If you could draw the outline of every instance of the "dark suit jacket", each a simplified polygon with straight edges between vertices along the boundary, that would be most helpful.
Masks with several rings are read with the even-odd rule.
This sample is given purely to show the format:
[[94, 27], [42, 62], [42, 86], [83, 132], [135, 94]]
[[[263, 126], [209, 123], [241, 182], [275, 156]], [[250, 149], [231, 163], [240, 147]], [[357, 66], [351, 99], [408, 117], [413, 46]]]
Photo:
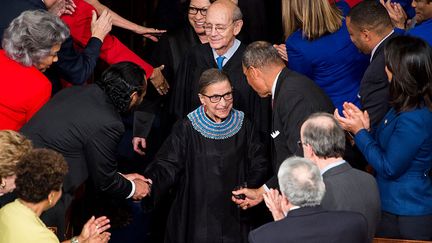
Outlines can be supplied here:
[[371, 126], [375, 128], [385, 115], [390, 108], [389, 103], [389, 83], [388, 78], [385, 72], [384, 47], [390, 38], [394, 38], [397, 34], [394, 33], [391, 35], [379, 45], [373, 55], [372, 60], [365, 72], [361, 81], [359, 93], [362, 106], [362, 109], [368, 111], [370, 118]]
[[70, 194], [90, 176], [97, 190], [119, 198], [125, 198], [131, 193], [132, 187], [131, 183], [117, 172], [116, 151], [118, 143], [124, 131], [124, 127], [120, 116], [111, 101], [97, 85], [93, 84], [86, 87], [71, 87], [60, 92], [55, 96], [22, 128], [21, 132], [33, 142], [35, 146], [52, 149], [64, 155], [70, 169], [64, 181], [64, 191]]
[[[277, 187], [277, 173], [280, 165], [285, 159], [293, 155], [303, 155], [302, 149], [297, 147], [297, 141], [300, 140], [300, 129], [302, 124], [310, 114], [317, 112], [327, 112], [332, 113], [334, 109], [332, 102], [322, 90], [311, 80], [305, 76], [290, 70], [285, 67], [281, 72], [278, 78], [274, 96], [272, 118], [272, 141], [272, 157], [274, 176], [265, 184], [269, 187], [273, 188]], [[280, 133], [274, 137], [275, 133]]]
[[357, 212], [362, 214], [366, 219], [368, 223], [368, 232], [370, 241], [374, 236], [377, 224], [380, 219], [380, 213], [381, 209], [380, 204], [380, 198], [377, 184], [374, 178], [369, 174], [353, 168], [348, 163], [344, 163], [330, 169], [323, 174], [323, 178], [326, 188], [326, 192], [321, 204], [322, 207], [327, 210], [340, 210]]
[[339, 211], [328, 211], [324, 210], [320, 207], [305, 207], [290, 211], [284, 219], [266, 224], [250, 232], [249, 239], [249, 243], [339, 243], [365, 243], [367, 240], [367, 223], [364, 217], [359, 213]]

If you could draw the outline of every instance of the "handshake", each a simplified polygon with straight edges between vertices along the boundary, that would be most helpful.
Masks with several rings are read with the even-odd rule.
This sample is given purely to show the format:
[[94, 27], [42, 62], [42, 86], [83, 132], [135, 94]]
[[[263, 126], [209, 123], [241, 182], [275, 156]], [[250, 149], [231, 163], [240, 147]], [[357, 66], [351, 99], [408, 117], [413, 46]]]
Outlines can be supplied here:
[[150, 195], [152, 183], [152, 180], [150, 179], [145, 178], [144, 176], [137, 173], [134, 173], [130, 174], [120, 174], [124, 177], [135, 184], [135, 190], [132, 199], [136, 200], [140, 200], [148, 195]]

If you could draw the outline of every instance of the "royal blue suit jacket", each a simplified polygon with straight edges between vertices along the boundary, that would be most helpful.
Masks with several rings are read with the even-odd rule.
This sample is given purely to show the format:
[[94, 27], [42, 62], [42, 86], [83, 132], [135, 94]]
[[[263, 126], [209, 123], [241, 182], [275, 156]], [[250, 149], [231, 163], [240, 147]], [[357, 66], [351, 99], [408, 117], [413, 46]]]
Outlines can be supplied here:
[[363, 129], [358, 132], [355, 137], [355, 142], [367, 160], [374, 168], [381, 198], [382, 210], [398, 215], [402, 215], [415, 216], [432, 214], [432, 179], [428, 174], [432, 166], [432, 112], [424, 107], [397, 114], [393, 108], [386, 115], [373, 136]]
[[427, 42], [431, 47], [432, 45], [432, 18], [427, 20], [426, 20], [419, 24], [415, 25], [415, 27], [409, 30], [407, 33], [409, 35], [421, 38], [422, 39]]
[[360, 100], [358, 96], [360, 82], [369, 63], [367, 56], [360, 53], [351, 40], [344, 20], [341, 28], [337, 31], [333, 33], [325, 35], [315, 40], [311, 41], [303, 38], [301, 30], [298, 30], [289, 36], [286, 42], [286, 46], [289, 62], [288, 66], [292, 70], [307, 76], [320, 86], [331, 99], [336, 108], [341, 109], [343, 102], [351, 102], [360, 107]]

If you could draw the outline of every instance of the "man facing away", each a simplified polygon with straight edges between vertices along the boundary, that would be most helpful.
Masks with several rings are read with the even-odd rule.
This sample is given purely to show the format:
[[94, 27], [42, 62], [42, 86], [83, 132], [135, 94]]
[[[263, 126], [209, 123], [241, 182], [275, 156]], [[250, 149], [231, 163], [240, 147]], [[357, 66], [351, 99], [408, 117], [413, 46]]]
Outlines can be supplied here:
[[243, 71], [249, 83], [260, 97], [272, 97], [272, 115], [271, 134], [267, 134], [271, 139], [271, 149], [273, 176], [264, 185], [257, 189], [247, 188], [232, 193], [246, 195], [246, 200], [238, 199], [233, 197], [233, 201], [245, 209], [256, 205], [262, 201], [264, 192], [270, 188], [278, 188], [277, 175], [280, 164], [287, 158], [295, 154], [300, 156], [302, 151], [298, 149], [297, 142], [300, 137], [300, 127], [304, 120], [312, 113], [321, 111], [330, 113], [335, 109], [329, 97], [310, 79], [305, 76], [288, 69], [276, 50], [270, 43], [262, 41], [258, 41], [250, 44], [246, 49], [243, 55]]
[[378, 223], [380, 219], [380, 199], [377, 184], [374, 178], [368, 173], [352, 168], [342, 157], [345, 151], [345, 133], [333, 116], [326, 113], [314, 113], [303, 124], [301, 128], [301, 138], [299, 143], [302, 148], [304, 153], [304, 157], [311, 160], [318, 166], [323, 177], [326, 188], [326, 192], [321, 204], [324, 209], [331, 210], [343, 210], [361, 213], [366, 219], [368, 223], [368, 229], [369, 243], [372, 240]]
[[283, 162], [279, 169], [278, 178], [282, 196], [277, 194], [276, 200], [266, 200], [266, 203], [272, 203], [277, 205], [283, 214], [280, 220], [266, 224], [249, 233], [249, 243], [262, 243], [267, 242], [278, 243], [303, 242], [301, 243], [322, 242], [345, 243], [364, 243], [367, 239], [367, 223], [364, 217], [359, 213], [339, 211], [329, 211], [325, 210], [319, 206], [325, 192], [325, 188], [321, 174], [317, 166], [307, 159], [296, 157], [291, 157]]

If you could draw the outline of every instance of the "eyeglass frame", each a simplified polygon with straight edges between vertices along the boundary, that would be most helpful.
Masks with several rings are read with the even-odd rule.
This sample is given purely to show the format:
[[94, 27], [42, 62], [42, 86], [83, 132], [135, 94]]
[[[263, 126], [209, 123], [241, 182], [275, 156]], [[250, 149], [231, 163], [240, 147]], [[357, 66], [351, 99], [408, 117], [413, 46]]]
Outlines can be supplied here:
[[304, 146], [308, 145], [308, 143], [303, 142], [300, 140], [299, 139], [296, 143], [298, 147], [298, 148], [302, 148], [303, 145], [306, 145]]
[[[198, 13], [199, 11], [202, 16], [206, 16], [207, 12], [208, 9], [206, 8], [198, 8], [191, 6], [189, 6], [188, 9], [188, 14], [195, 15], [199, 14]], [[194, 12], [196, 13], [193, 13]]]
[[[213, 103], [218, 103], [220, 102], [222, 98], [226, 101], [230, 101], [233, 100], [234, 96], [233, 97], [234, 91], [231, 91], [224, 94], [220, 95], [214, 95], [210, 96], [200, 93], [202, 96], [209, 98], [210, 102]], [[231, 95], [231, 98], [226, 98], [227, 95]], [[216, 101], [214, 101], [214, 97], [215, 98], [219, 99]]]
[[217, 33], [220, 34], [225, 33], [226, 30], [231, 26], [235, 24], [238, 20], [233, 20], [231, 23], [225, 26], [221, 26], [220, 24], [214, 24], [216, 25], [210, 24], [208, 25], [211, 25], [211, 29], [210, 30], [207, 26], [208, 23], [204, 23], [204, 27], [205, 33], [211, 33], [211, 32], [213, 29], [214, 28]]

